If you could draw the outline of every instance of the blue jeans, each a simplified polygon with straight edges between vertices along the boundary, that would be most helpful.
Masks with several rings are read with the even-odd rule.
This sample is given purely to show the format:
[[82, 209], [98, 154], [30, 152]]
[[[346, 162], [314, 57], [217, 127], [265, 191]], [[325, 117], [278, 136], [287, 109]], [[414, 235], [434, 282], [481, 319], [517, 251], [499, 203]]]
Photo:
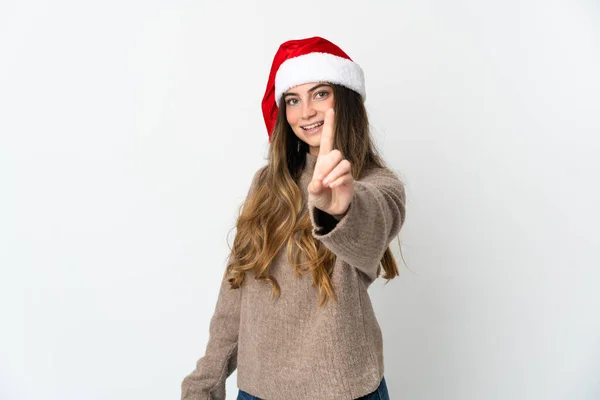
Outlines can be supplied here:
[[[383, 377], [379, 386], [376, 390], [368, 394], [356, 399], [357, 400], [390, 400], [385, 380], [385, 378]], [[246, 392], [240, 389], [236, 400], [263, 400]]]

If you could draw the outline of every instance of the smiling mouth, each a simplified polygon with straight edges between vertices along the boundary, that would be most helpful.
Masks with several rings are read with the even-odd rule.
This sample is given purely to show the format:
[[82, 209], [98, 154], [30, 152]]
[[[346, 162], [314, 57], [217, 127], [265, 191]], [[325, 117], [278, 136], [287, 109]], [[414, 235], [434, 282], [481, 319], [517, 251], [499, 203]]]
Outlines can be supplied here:
[[311, 130], [323, 125], [324, 122], [322, 121], [309, 125], [305, 126], [301, 126], [302, 129], [307, 130]]

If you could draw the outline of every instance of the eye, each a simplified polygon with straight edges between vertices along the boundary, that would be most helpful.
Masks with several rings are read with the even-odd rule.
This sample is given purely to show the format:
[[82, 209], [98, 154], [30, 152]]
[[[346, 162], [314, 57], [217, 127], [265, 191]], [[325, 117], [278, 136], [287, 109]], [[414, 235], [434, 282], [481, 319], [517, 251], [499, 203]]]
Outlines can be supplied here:
[[326, 91], [320, 91], [315, 94], [316, 99], [317, 98], [323, 98], [327, 96], [328, 94], [328, 92]]
[[286, 101], [286, 104], [291, 106], [295, 105], [298, 100], [294, 98], [291, 98]]

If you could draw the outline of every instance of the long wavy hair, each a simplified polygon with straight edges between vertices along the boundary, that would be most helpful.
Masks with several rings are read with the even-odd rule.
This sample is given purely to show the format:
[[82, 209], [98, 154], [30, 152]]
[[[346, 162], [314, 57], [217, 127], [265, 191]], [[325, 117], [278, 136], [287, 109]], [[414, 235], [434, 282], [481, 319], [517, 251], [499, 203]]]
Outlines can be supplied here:
[[[261, 168], [257, 175], [256, 189], [251, 192], [242, 204], [236, 224], [236, 234], [227, 264], [228, 280], [232, 289], [239, 288], [248, 272], [252, 271], [255, 279], [271, 282], [274, 297], [280, 295], [280, 288], [275, 277], [270, 274], [269, 266], [283, 246], [287, 246], [287, 256], [298, 277], [306, 271], [311, 271], [313, 286], [317, 288], [321, 299], [318, 306], [324, 306], [328, 300], [336, 301], [335, 292], [330, 279], [337, 256], [311, 235], [313, 227], [297, 183], [306, 164], [306, 155], [310, 146], [295, 135], [286, 118], [286, 102], [281, 100], [277, 120], [272, 133], [267, 165]], [[338, 149], [351, 164], [352, 176], [360, 178], [367, 169], [386, 166], [383, 160], [377, 152], [370, 134], [367, 112], [359, 94], [343, 86], [332, 84], [334, 97], [335, 125], [334, 148]], [[385, 273], [382, 277], [389, 281], [399, 274], [394, 256], [388, 246], [376, 271], [379, 277], [382, 266]]]

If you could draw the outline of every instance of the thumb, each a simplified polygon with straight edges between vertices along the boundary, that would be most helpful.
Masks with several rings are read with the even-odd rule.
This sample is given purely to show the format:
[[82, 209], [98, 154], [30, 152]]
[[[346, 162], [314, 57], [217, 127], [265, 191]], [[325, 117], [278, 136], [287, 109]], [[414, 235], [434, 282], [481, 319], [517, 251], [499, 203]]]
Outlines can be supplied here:
[[309, 192], [312, 194], [318, 194], [321, 190], [322, 189], [321, 182], [317, 179], [313, 179], [310, 184], [309, 187]]

